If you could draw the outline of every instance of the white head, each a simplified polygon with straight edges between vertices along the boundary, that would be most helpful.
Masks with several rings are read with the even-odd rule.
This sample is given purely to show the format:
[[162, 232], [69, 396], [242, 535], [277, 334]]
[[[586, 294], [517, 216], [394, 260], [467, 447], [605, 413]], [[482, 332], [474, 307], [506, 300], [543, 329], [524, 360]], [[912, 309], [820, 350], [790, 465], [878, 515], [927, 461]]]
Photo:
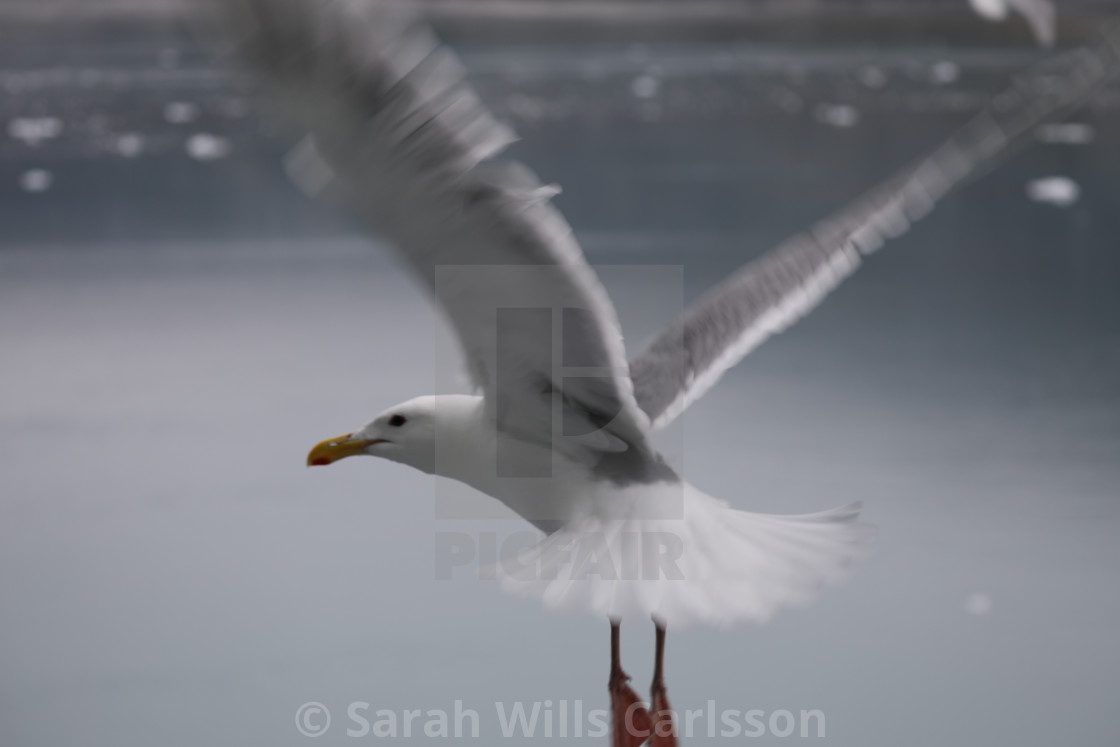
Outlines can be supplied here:
[[312, 449], [307, 458], [307, 466], [324, 466], [350, 456], [361, 455], [377, 456], [405, 464], [429, 473], [435, 470], [437, 421], [441, 430], [464, 417], [467, 410], [475, 410], [480, 398], [456, 395], [418, 397], [387, 409], [361, 430], [321, 442]]

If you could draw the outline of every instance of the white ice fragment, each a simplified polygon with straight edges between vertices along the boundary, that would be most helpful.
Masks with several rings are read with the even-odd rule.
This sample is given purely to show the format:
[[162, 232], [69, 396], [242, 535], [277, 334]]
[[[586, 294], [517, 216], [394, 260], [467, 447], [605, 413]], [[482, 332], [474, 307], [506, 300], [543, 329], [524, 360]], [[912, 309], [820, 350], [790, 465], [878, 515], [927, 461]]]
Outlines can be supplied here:
[[53, 176], [49, 171], [42, 169], [33, 169], [22, 173], [20, 180], [20, 185], [23, 190], [30, 193], [41, 193], [47, 191], [51, 186], [53, 182]]
[[116, 151], [122, 156], [128, 158], [134, 158], [138, 156], [142, 153], [144, 146], [144, 141], [141, 135], [133, 133], [126, 133], [117, 137], [115, 145]]
[[1067, 177], [1053, 176], [1030, 181], [1027, 185], [1027, 193], [1029, 198], [1034, 201], [1053, 205], [1057, 207], [1067, 207], [1077, 202], [1080, 195], [1080, 189], [1078, 184]]
[[660, 88], [660, 81], [652, 75], [644, 74], [634, 78], [631, 83], [631, 91], [634, 96], [638, 98], [650, 98], [656, 95]]
[[1008, 8], [1006, 0], [970, 0], [973, 10], [981, 16], [990, 20], [1002, 20], [1006, 18], [1008, 14]]
[[1081, 145], [1092, 143], [1095, 139], [1095, 129], [1090, 125], [1082, 123], [1069, 122], [1067, 123], [1050, 123], [1042, 125], [1036, 130], [1036, 137], [1041, 142], [1050, 144]]
[[934, 64], [930, 70], [930, 77], [933, 82], [938, 85], [946, 85], [957, 81], [960, 75], [960, 69], [958, 64], [949, 60], [943, 60]]
[[8, 134], [13, 138], [21, 141], [30, 146], [38, 146], [44, 141], [56, 138], [62, 133], [64, 126], [62, 121], [56, 117], [45, 116], [43, 117], [18, 117], [11, 120], [8, 125]]
[[233, 148], [227, 139], [206, 133], [200, 133], [192, 136], [187, 140], [186, 149], [189, 156], [195, 160], [204, 161], [217, 160], [228, 156]]
[[199, 109], [198, 105], [191, 102], [178, 101], [169, 103], [164, 108], [164, 116], [166, 121], [172, 124], [186, 124], [195, 121], [199, 115]]
[[815, 111], [816, 117], [821, 123], [840, 128], [849, 128], [858, 124], [860, 117], [859, 111], [854, 107], [846, 104], [822, 104], [818, 105]]
[[968, 596], [965, 601], [965, 610], [969, 615], [980, 616], [986, 615], [992, 611], [994, 605], [991, 597], [987, 594], [981, 592], [977, 592]]
[[887, 75], [881, 68], [869, 65], [861, 68], [857, 75], [860, 82], [866, 87], [870, 89], [880, 89], [887, 83]]

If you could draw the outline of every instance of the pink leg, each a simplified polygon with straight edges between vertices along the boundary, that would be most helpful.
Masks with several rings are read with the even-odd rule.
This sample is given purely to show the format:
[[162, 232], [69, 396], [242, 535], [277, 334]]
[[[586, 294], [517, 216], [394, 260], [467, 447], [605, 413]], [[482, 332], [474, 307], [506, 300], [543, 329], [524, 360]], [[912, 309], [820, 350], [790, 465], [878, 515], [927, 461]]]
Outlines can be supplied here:
[[663, 680], [663, 662], [666, 628], [655, 620], [656, 634], [655, 667], [651, 689], [651, 711], [653, 723], [653, 735], [651, 747], [677, 747], [678, 743], [671, 710]]
[[611, 620], [611, 668], [609, 686], [612, 710], [612, 747], [640, 747], [651, 735], [651, 726], [649, 713], [633, 690], [627, 683], [630, 679], [620, 667], [620, 623]]

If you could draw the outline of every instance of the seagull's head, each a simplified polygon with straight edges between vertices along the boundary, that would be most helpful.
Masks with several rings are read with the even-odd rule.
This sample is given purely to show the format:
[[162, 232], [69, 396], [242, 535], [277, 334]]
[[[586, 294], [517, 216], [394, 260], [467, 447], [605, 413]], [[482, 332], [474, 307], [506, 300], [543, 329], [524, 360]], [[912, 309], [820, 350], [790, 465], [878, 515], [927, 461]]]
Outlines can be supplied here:
[[307, 466], [325, 466], [350, 456], [367, 455], [380, 457], [403, 463], [430, 473], [435, 466], [436, 397], [428, 396], [410, 400], [388, 409], [360, 430], [322, 441], [311, 450], [307, 458]]

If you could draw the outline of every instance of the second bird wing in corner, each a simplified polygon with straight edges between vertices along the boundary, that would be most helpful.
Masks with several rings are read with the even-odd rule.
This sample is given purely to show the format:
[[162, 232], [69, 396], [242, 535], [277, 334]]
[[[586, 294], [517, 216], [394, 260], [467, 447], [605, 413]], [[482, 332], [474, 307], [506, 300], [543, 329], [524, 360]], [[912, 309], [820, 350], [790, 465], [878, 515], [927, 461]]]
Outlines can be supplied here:
[[864, 257], [904, 232], [952, 190], [992, 165], [998, 157], [1027, 141], [1037, 124], [1080, 106], [1120, 69], [1120, 22], [1109, 23], [1100, 43], [1045, 62], [1019, 79], [1011, 89], [993, 98], [983, 112], [964, 125], [933, 153], [868, 192], [840, 211], [748, 264], [693, 303], [630, 363], [636, 398], [656, 430], [668, 424], [717, 382], [723, 373], [772, 335], [781, 332], [811, 310], [860, 265]]

